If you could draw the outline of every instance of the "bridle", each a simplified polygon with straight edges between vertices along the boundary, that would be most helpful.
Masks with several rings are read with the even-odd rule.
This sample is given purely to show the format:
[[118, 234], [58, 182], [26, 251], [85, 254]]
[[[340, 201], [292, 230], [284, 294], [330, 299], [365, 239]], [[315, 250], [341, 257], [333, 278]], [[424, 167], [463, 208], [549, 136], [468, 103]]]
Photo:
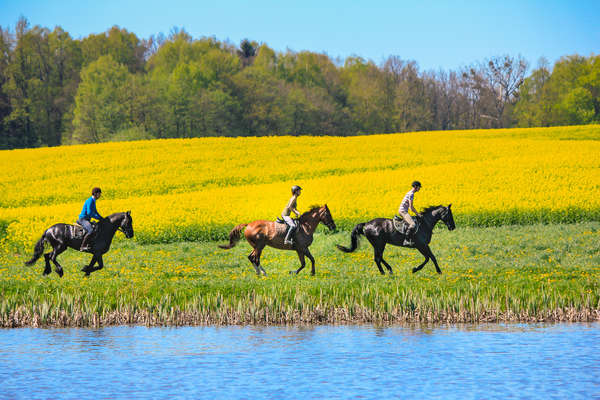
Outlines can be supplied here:
[[[335, 228], [335, 224], [326, 206], [319, 211], [319, 215], [320, 219], [330, 230], [334, 230]], [[325, 217], [329, 217], [329, 221], [325, 221]]]

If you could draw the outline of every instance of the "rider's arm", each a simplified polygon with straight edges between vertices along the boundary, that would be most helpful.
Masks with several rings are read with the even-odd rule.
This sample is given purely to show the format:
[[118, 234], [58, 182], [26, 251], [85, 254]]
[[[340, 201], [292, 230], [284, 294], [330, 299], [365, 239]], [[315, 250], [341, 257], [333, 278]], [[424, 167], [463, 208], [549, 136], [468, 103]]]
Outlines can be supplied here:
[[413, 200], [409, 201], [409, 207], [415, 214], [416, 215], [420, 215], [420, 213], [415, 209], [413, 205], [413, 201], [411, 201]]
[[91, 205], [91, 216], [99, 220], [103, 219], [102, 218], [98, 212], [96, 208], [95, 202], [94, 201]]

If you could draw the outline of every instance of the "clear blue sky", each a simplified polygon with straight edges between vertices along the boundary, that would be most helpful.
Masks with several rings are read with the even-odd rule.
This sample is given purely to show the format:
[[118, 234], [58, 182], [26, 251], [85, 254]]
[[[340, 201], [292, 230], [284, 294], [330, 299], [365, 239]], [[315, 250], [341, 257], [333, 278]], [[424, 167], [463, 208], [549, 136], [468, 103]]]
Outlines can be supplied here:
[[379, 63], [388, 56], [396, 55], [404, 59], [417, 61], [421, 69], [456, 69], [495, 55], [521, 55], [534, 66], [542, 55], [552, 63], [562, 56], [576, 53], [587, 56], [600, 53], [600, 0], [514, 0], [494, 1], [374, 0], [370, 1], [330, 0], [277, 1], [185, 0], [181, 1], [131, 0], [0, 0], [0, 26], [13, 29], [20, 15], [25, 16], [32, 26], [39, 25], [53, 29], [57, 24], [76, 38], [106, 31], [115, 24], [143, 38], [162, 32], [167, 36], [173, 27], [183, 28], [195, 38], [211, 36], [238, 44], [244, 37], [264, 43], [277, 51], [291, 50], [296, 51], [307, 50], [326, 53], [333, 58], [357, 55]]

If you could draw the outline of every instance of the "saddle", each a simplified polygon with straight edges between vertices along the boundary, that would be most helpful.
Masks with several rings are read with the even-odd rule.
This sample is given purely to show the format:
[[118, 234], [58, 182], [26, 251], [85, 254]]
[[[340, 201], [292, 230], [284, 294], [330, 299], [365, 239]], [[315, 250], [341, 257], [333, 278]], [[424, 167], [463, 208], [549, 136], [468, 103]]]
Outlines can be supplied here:
[[[69, 225], [71, 232], [70, 231], [71, 235], [74, 239], [83, 239], [86, 233], [85, 229], [83, 228], [84, 227], [76, 223], [72, 225]], [[92, 238], [96, 235], [98, 228], [98, 224], [95, 222], [91, 222], [92, 226], [92, 230], [91, 237]]]
[[[287, 224], [281, 217], [276, 217], [278, 218], [274, 221], [277, 223], [288, 225]], [[296, 228], [298, 225], [298, 220], [296, 219], [292, 219]]]
[[[403, 235], [406, 235], [409, 228], [409, 224], [401, 217], [397, 215], [396, 214], [393, 218], [393, 224], [396, 231]], [[413, 218], [415, 219], [416, 227], [414, 233], [415, 235], [419, 230], [421, 222], [419, 218]]]

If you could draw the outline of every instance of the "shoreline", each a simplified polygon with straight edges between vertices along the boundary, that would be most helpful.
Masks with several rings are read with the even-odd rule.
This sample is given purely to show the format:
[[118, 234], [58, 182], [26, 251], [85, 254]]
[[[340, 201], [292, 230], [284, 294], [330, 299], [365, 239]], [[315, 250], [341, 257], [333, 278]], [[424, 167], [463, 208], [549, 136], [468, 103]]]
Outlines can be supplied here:
[[62, 310], [50, 316], [43, 317], [38, 313], [30, 313], [22, 308], [0, 319], [0, 328], [67, 328], [71, 327], [86, 328], [93, 328], [125, 325], [154, 327], [207, 326], [286, 326], [309, 325], [353, 325], [372, 324], [383, 325], [432, 323], [430, 324], [531, 323], [583, 323], [600, 322], [600, 308], [586, 309], [567, 308], [542, 312], [536, 315], [525, 312], [518, 313], [489, 311], [456, 313], [426, 311], [422, 312], [397, 312], [382, 315], [368, 310], [356, 310], [336, 309], [323, 311], [318, 309], [305, 312], [295, 312], [288, 314], [272, 315], [259, 309], [257, 314], [232, 312], [219, 315], [173, 311], [171, 315], [164, 317], [143, 310], [135, 313], [119, 312], [111, 312], [101, 316], [97, 314], [88, 315], [80, 314], [70, 316]]

